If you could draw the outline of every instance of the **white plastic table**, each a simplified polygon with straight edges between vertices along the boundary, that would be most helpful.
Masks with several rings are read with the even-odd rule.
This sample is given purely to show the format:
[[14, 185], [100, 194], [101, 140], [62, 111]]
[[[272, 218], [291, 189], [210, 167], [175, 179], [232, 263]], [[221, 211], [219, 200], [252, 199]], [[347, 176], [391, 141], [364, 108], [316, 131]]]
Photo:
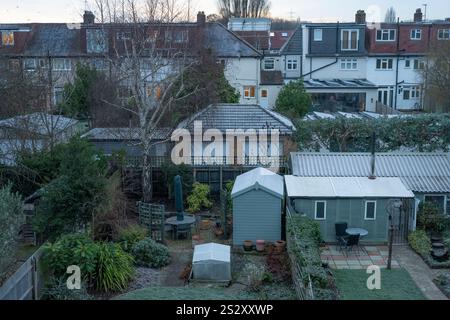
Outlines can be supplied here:
[[350, 235], [360, 235], [360, 237], [364, 237], [368, 235], [369, 233], [366, 229], [358, 228], [348, 228], [347, 230], [346, 228], [346, 233]]

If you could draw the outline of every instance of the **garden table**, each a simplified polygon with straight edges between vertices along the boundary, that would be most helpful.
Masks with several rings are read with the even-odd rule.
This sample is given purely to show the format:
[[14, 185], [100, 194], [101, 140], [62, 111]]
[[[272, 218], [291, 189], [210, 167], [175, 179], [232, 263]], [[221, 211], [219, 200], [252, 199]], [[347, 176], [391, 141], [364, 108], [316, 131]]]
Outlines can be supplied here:
[[348, 228], [347, 230], [346, 228], [346, 233], [350, 235], [355, 235], [359, 234], [361, 236], [359, 237], [364, 237], [368, 235], [369, 233], [366, 229], [358, 228]]
[[184, 215], [184, 219], [180, 221], [178, 219], [177, 221], [177, 216], [172, 217], [167, 219], [165, 222], [166, 225], [170, 225], [172, 227], [173, 231], [173, 238], [175, 238], [176, 234], [177, 228], [181, 226], [190, 226], [196, 223], [196, 219], [195, 216], [189, 215]]

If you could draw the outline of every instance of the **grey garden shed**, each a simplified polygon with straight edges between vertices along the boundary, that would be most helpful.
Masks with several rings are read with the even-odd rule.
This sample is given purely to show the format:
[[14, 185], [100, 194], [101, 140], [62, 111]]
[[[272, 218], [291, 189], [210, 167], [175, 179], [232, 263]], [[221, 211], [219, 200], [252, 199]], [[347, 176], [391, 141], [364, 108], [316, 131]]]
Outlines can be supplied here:
[[274, 242], [282, 239], [282, 217], [284, 198], [284, 181], [283, 177], [273, 172], [263, 168], [258, 168], [237, 177], [231, 195], [233, 203], [233, 243], [236, 247], [242, 245], [244, 241], [249, 240], [256, 242], [256, 240], [262, 240]]

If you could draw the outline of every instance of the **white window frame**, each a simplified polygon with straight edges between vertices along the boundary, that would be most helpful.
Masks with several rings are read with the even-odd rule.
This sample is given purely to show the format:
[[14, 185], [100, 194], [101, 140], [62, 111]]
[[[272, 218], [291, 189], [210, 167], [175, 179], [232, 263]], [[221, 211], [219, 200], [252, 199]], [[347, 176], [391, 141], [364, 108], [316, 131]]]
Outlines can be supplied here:
[[[405, 59], [405, 69], [411, 69], [411, 59]], [[407, 66], [407, 65], [407, 60], [409, 64], [409, 66]]]
[[[376, 70], [381, 71], [388, 71], [393, 70], [393, 65], [394, 63], [393, 58], [377, 58], [376, 61]], [[390, 69], [389, 67], [389, 63], [390, 59], [392, 61]], [[378, 68], [378, 60], [380, 60], [380, 68]], [[383, 63], [386, 63], [386, 68], [383, 68]]]
[[[375, 221], [376, 219], [377, 213], [377, 201], [375, 200], [369, 200], [365, 201], [365, 211], [364, 220], [369, 221]], [[370, 218], [367, 216], [368, 212], [368, 205], [369, 203], [373, 203], [374, 205], [374, 217], [372, 218]]]
[[[321, 200], [317, 201], [315, 201], [315, 215], [314, 213], [315, 220], [323, 221], [326, 220], [327, 214], [327, 201]], [[318, 203], [323, 203], [324, 205], [324, 216], [323, 218], [319, 218], [317, 217], [317, 213]]]
[[[288, 59], [287, 62], [287, 70], [291, 71], [298, 70], [299, 64], [299, 60], [297, 59]], [[294, 67], [295, 65], [295, 69]]]
[[[341, 51], [358, 51], [359, 49], [359, 29], [345, 29], [341, 30]], [[346, 31], [347, 32], [349, 33], [348, 42], [348, 48], [343, 48], [344, 41], [343, 38], [344, 38], [343, 35]], [[352, 33], [356, 33], [356, 48], [352, 48], [351, 46], [352, 42]]]
[[[24, 70], [29, 71], [34, 71], [36, 70], [38, 66], [37, 62], [35, 58], [25, 58], [24, 61]], [[31, 67], [27, 67], [27, 64], [30, 62], [32, 62], [32, 66]]]
[[[395, 29], [377, 29], [376, 32], [376, 41], [379, 42], [391, 42], [396, 41], [397, 34], [397, 30]], [[387, 39], [384, 39], [384, 35], [386, 35], [387, 33]], [[393, 31], [393, 38], [391, 38], [391, 34]], [[381, 37], [378, 36], [381, 35]]]
[[[358, 70], [358, 59], [354, 58], [341, 58], [340, 61], [340, 70], [343, 71], [353, 71]], [[350, 68], [347, 67], [350, 65]]]
[[426, 194], [425, 193], [423, 202], [425, 203], [427, 202], [426, 199], [428, 197], [443, 197], [444, 199], [444, 215], [450, 217], [450, 215], [447, 214], [447, 206], [450, 199], [446, 194]]
[[423, 70], [425, 67], [425, 61], [422, 59], [414, 59], [413, 62], [413, 69], [416, 70]]
[[438, 29], [437, 36], [439, 41], [440, 40], [450, 40], [450, 29]]
[[[268, 58], [264, 59], [264, 70], [275, 70], [275, 59], [273, 58]], [[272, 63], [272, 67], [270, 68], [267, 67], [267, 63], [270, 62]]]
[[319, 28], [315, 28], [313, 32], [313, 37], [314, 41], [320, 42], [318, 41], [323, 41], [323, 29]]
[[[189, 40], [189, 34], [187, 30], [175, 30], [172, 34], [173, 42], [176, 43], [187, 43]], [[177, 39], [177, 35], [178, 36], [181, 35], [181, 38]]]
[[413, 40], [420, 40], [422, 39], [421, 35], [422, 37], [422, 29], [411, 29], [410, 35], [410, 39]]
[[[252, 99], [256, 98], [256, 86], [244, 86], [244, 93], [243, 98], [246, 99]], [[252, 97], [251, 92], [251, 88], [254, 88], [254, 94]], [[248, 96], [246, 96], [246, 92], [248, 92]]]
[[[52, 70], [55, 71], [70, 71], [71, 69], [71, 63], [70, 59], [64, 58], [54, 58], [52, 64]], [[62, 69], [58, 68], [56, 68], [56, 63], [54, 62], [58, 61], [56, 60], [63, 61], [63, 67]]]

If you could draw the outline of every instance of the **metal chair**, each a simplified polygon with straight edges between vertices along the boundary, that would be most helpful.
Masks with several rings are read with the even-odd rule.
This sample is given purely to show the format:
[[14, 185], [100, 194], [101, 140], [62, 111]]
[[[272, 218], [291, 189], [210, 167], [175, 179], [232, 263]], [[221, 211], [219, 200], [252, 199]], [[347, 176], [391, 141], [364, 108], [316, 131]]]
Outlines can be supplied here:
[[358, 234], [356, 235], [349, 235], [348, 238], [343, 240], [343, 246], [345, 247], [346, 255], [347, 257], [349, 253], [349, 252], [353, 250], [354, 247], [358, 248], [359, 251], [359, 245], [360, 235]]
[[186, 237], [186, 239], [189, 239], [191, 235], [191, 225], [178, 225], [176, 229], [176, 240], [179, 240], [180, 235], [182, 235]]
[[338, 243], [340, 250], [345, 245], [345, 241], [348, 237], [349, 236], [346, 232], [348, 225], [346, 222], [340, 222], [335, 224], [335, 229], [336, 237], [337, 245]]

